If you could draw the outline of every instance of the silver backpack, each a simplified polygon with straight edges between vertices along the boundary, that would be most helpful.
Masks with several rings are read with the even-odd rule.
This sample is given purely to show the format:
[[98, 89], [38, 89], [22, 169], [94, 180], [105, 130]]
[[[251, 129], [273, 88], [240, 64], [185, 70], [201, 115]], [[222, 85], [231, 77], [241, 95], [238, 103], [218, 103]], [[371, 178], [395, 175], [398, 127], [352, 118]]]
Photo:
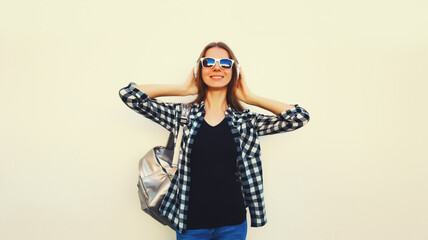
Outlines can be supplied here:
[[152, 217], [157, 221], [168, 226], [175, 231], [175, 228], [169, 220], [159, 212], [159, 208], [175, 174], [178, 166], [178, 160], [183, 132], [183, 126], [187, 121], [188, 115], [190, 111], [190, 107], [188, 104], [182, 103], [182, 112], [180, 120], [177, 142], [174, 147], [174, 137], [173, 132], [170, 133], [166, 147], [162, 146], [157, 146], [152, 149], [143, 157], [139, 160], [139, 178], [137, 183], [139, 199], [140, 199], [141, 209]]

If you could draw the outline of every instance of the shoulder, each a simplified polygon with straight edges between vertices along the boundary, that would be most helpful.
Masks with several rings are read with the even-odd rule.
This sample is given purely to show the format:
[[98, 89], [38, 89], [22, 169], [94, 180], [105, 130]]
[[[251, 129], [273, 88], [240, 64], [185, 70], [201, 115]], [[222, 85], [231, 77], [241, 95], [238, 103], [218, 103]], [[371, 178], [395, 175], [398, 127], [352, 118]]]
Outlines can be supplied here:
[[257, 115], [257, 113], [255, 112], [253, 112], [248, 109], [242, 110], [244, 111], [239, 111], [232, 109], [232, 111], [230, 111], [231, 114], [236, 120], [244, 122], [251, 122]]

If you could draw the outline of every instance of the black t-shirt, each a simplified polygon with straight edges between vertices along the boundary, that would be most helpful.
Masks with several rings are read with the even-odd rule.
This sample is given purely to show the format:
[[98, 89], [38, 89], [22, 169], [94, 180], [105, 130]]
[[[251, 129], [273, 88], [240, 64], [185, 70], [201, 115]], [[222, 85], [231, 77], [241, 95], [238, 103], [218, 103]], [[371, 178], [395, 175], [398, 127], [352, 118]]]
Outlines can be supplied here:
[[237, 176], [235, 175], [236, 169], [237, 148], [229, 125], [226, 116], [220, 123], [215, 126], [209, 125], [204, 119], [195, 137], [190, 157], [190, 187], [189, 206], [187, 220], [188, 229], [211, 228], [216, 228], [229, 225], [235, 225], [243, 223], [246, 218], [246, 210], [241, 191], [241, 186]]

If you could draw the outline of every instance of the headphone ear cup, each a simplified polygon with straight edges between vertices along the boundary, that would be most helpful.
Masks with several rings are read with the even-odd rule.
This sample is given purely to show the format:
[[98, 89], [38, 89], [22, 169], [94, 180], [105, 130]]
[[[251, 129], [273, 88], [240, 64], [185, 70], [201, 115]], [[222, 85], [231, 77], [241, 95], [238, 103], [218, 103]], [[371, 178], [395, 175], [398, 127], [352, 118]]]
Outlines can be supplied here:
[[198, 61], [196, 61], [194, 68], [194, 78], [196, 81], [197, 75]]
[[238, 61], [237, 63], [237, 67], [236, 65], [237, 69], [237, 81], [239, 79], [240, 73], [240, 65]]

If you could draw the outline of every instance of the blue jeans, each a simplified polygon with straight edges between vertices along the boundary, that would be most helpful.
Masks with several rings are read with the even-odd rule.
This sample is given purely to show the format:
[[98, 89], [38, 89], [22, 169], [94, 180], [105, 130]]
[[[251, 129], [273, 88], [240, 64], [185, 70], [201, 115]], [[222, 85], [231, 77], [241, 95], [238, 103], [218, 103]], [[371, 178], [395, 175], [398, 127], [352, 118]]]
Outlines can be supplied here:
[[190, 240], [194, 239], [203, 240], [209, 240], [213, 239], [218, 240], [245, 240], [247, 233], [247, 219], [243, 223], [236, 225], [225, 226], [217, 228], [190, 229], [189, 229], [183, 234], [176, 229], [177, 240]]

